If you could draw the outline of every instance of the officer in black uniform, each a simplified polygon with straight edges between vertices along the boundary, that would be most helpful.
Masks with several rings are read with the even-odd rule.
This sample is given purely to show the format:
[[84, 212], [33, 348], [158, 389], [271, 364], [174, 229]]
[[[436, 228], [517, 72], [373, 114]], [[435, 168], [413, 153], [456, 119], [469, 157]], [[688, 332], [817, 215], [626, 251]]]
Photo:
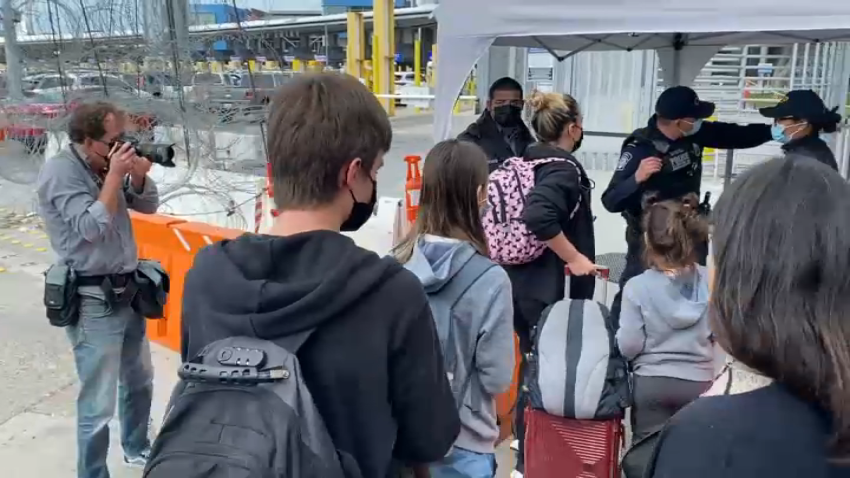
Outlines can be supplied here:
[[836, 170], [838, 169], [836, 158], [830, 148], [819, 136], [821, 132], [832, 133], [836, 131], [842, 116], [836, 112], [838, 107], [828, 110], [821, 98], [813, 90], [796, 90], [788, 93], [776, 106], [761, 108], [760, 112], [763, 116], [774, 119], [772, 134], [775, 141], [782, 143], [782, 149], [787, 155], [792, 153], [801, 157], [809, 157], [825, 164]]
[[[771, 126], [764, 124], [741, 125], [703, 121], [714, 114], [715, 104], [701, 101], [692, 89], [684, 86], [677, 86], [665, 90], [658, 98], [655, 115], [651, 117], [646, 127], [635, 131], [624, 141], [616, 171], [602, 197], [603, 206], [612, 213], [621, 213], [627, 224], [626, 236], [627, 246], [626, 265], [620, 280], [621, 292], [627, 280], [645, 271], [642, 258], [643, 238], [641, 223], [643, 204], [649, 197], [659, 200], [679, 198], [691, 193], [700, 194], [702, 173], [702, 155], [704, 147], [723, 149], [740, 149], [756, 147], [771, 140]], [[621, 296], [620, 292], [615, 296], [611, 311], [613, 323], [618, 327]], [[699, 262], [704, 265], [709, 248], [706, 243], [700, 247]], [[700, 209], [707, 215], [710, 207], [707, 196]]]

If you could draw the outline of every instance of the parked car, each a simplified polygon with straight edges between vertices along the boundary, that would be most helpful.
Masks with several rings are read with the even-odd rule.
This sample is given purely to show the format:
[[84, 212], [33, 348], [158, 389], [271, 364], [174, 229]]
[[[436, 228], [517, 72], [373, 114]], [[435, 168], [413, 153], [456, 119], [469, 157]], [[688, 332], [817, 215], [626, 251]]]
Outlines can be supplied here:
[[116, 103], [129, 114], [131, 122], [131, 130], [149, 132], [158, 122], [156, 111], [167, 105], [164, 101], [141, 98], [133, 93], [119, 90], [109, 93], [108, 97], [104, 95], [101, 87], [87, 87], [65, 92], [64, 97], [61, 92], [35, 93], [28, 96], [23, 102], [7, 100], [0, 101], [0, 115], [7, 139], [22, 142], [31, 154], [44, 154], [48, 140], [48, 132], [64, 130], [68, 114], [81, 104], [94, 101], [107, 99]]
[[251, 120], [258, 120], [263, 117], [264, 112], [276, 89], [292, 78], [292, 72], [270, 71], [255, 71], [250, 73], [246, 71], [239, 71], [228, 74], [222, 74], [223, 80], [216, 84], [203, 87], [201, 99], [210, 111], [218, 113], [227, 121], [233, 120], [237, 118], [246, 117]]
[[153, 95], [141, 90], [127, 82], [119, 76], [114, 74], [100, 74], [99, 71], [68, 71], [61, 74], [55, 73], [48, 73], [35, 75], [24, 78], [24, 90], [26, 95], [37, 95], [45, 93], [59, 93], [90, 87], [104, 87], [111, 92], [130, 92], [141, 97], [153, 98]]
[[[178, 87], [173, 73], [169, 72], [144, 72], [134, 74], [130, 73], [121, 75], [122, 79], [129, 84], [157, 98], [162, 98], [173, 99], [178, 97], [177, 93]], [[191, 75], [185, 75], [181, 82], [180, 86], [185, 90], [190, 85], [192, 80]]]

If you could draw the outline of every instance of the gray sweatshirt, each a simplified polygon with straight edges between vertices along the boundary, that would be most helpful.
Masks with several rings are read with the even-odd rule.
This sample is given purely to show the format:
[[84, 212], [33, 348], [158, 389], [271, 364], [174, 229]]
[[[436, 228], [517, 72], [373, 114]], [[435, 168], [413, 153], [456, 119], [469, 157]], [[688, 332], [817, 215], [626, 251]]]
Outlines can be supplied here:
[[[511, 384], [514, 368], [513, 312], [511, 284], [506, 272], [496, 265], [483, 274], [460, 299], [454, 310], [457, 317], [470, 317], [470, 323], [460, 325], [471, 328], [471, 332], [479, 337], [475, 350], [459, 351], [458, 360], [475, 365], [468, 390], [459, 411], [462, 427], [454, 446], [480, 453], [493, 453], [499, 434], [496, 411], [495, 396], [506, 391]], [[412, 257], [404, 266], [419, 277], [427, 293], [435, 293], [445, 285], [466, 263], [475, 250], [469, 243], [447, 238], [425, 235], [419, 239]]]
[[616, 335], [618, 346], [624, 356], [631, 361], [636, 375], [669, 377], [693, 381], [708, 382], [714, 379], [714, 352], [707, 318], [708, 294], [707, 269], [698, 265], [694, 270], [684, 272], [674, 277], [654, 269], [650, 269], [628, 281], [623, 292], [619, 329]]

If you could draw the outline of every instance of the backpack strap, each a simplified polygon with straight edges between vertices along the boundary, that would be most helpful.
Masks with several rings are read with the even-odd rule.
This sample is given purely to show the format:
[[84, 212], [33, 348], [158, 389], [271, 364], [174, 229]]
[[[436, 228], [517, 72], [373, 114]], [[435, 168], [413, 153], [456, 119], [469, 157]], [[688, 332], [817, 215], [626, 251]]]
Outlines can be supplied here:
[[444, 296], [452, 309], [476, 280], [479, 278], [491, 268], [496, 266], [496, 264], [481, 254], [475, 253], [470, 258], [455, 275], [448, 282], [441, 290], [440, 294]]
[[[444, 287], [441, 291], [449, 305], [449, 314], [451, 312], [463, 296], [475, 282], [496, 264], [487, 258], [475, 252], [458, 272]], [[471, 362], [467, 368], [467, 374], [461, 387], [456, 396], [458, 409], [462, 408], [464, 399], [470, 385], [473, 374], [471, 369], [475, 363], [475, 353], [473, 353]], [[455, 351], [453, 346], [454, 340], [454, 320], [450, 317], [448, 337], [443, 355], [447, 363], [456, 363]]]
[[[576, 170], [578, 177], [580, 190], [582, 186], [581, 184], [583, 177], [582, 170], [574, 160], [569, 158], [547, 158], [549, 159], [544, 159], [532, 161], [533, 165], [536, 166], [553, 162], [564, 162], [573, 166]], [[582, 204], [583, 193], [579, 190], [578, 199], [574, 207], [569, 214], [569, 220], [572, 220], [578, 211]]]
[[285, 337], [281, 339], [275, 340], [276, 343], [292, 354], [297, 354], [298, 350], [305, 344], [315, 331], [315, 327], [310, 328]]
[[[552, 157], [554, 158], [539, 159], [528, 162], [534, 167], [554, 162], [565, 162], [571, 164], [576, 170], [579, 180], [579, 186], [581, 189], [581, 182], [583, 177], [582, 170], [573, 159], [561, 157]], [[578, 211], [582, 203], [582, 194], [580, 190], [578, 195], [578, 199], [575, 206], [569, 214], [569, 220], [572, 220]], [[523, 196], [523, 202], [525, 199]]]

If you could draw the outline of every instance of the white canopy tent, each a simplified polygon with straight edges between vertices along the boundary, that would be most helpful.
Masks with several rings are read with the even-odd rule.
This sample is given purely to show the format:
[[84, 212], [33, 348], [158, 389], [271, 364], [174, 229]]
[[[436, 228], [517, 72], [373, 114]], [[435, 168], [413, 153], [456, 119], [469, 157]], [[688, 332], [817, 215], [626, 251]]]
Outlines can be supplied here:
[[[667, 85], [691, 84], [704, 66], [723, 46], [734, 44], [787, 44], [813, 42], [850, 41], [850, 0], [810, 0], [803, 2], [788, 0], [442, 0], [436, 12], [438, 22], [435, 114], [434, 139], [441, 140], [450, 136], [452, 108], [469, 73], [478, 59], [491, 45], [544, 48], [561, 60], [580, 51], [621, 50], [626, 51], [652, 49], [657, 50], [664, 80]], [[846, 93], [847, 76], [842, 72], [836, 72], [845, 84], [838, 86]]]

